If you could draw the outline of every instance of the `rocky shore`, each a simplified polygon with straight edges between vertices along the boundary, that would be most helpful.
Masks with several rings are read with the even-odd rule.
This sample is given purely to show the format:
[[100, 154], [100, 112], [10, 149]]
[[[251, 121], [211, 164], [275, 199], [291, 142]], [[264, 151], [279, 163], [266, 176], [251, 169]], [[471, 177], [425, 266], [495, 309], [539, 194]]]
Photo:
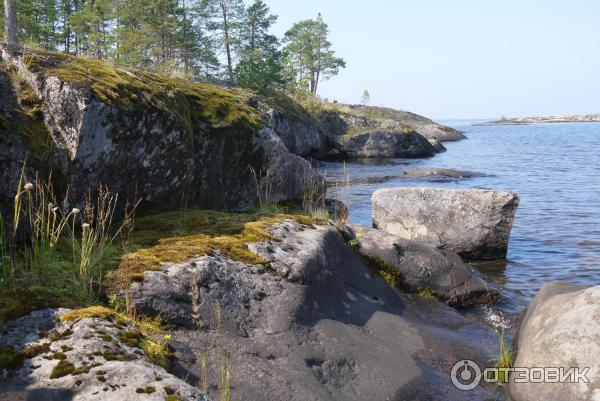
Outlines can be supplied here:
[[[289, 98], [180, 80], [91, 60], [43, 52], [20, 52], [1, 47], [0, 72], [0, 228], [22, 209], [19, 201], [42, 204], [41, 209], [29, 209], [30, 221], [68, 209], [65, 237], [51, 239], [53, 259], [49, 270], [17, 276], [0, 291], [0, 401], [27, 400], [164, 400], [168, 401], [233, 400], [485, 400], [498, 398], [497, 386], [483, 384], [466, 393], [451, 382], [450, 373], [457, 362], [468, 359], [484, 367], [507, 367], [499, 360], [490, 362], [490, 355], [504, 350], [496, 329], [462, 312], [478, 305], [492, 306], [503, 297], [502, 290], [466, 261], [505, 259], [519, 199], [514, 192], [498, 190], [450, 190], [431, 188], [390, 188], [373, 193], [373, 227], [348, 224], [346, 207], [338, 201], [324, 199], [327, 182], [312, 169], [307, 158], [342, 159], [357, 157], [430, 157], [445, 149], [440, 142], [463, 139], [462, 133], [406, 111], [362, 106], [329, 105], [310, 113]], [[595, 290], [550, 283], [527, 308], [515, 339], [515, 364], [591, 364], [596, 355]], [[94, 215], [85, 199], [103, 183], [119, 197], [110, 210], [130, 223], [119, 230], [120, 243], [93, 261], [97, 279], [85, 283], [85, 302], [70, 287], [86, 268], [73, 250], [104, 227], [85, 223], [75, 228], [77, 215]], [[594, 399], [595, 385], [545, 387], [508, 382], [513, 401], [541, 399]], [[39, 239], [29, 231], [18, 237], [19, 216], [2, 233], [0, 266]], [[466, 179], [476, 173], [443, 169], [408, 171], [406, 178]], [[49, 189], [68, 193], [61, 203], [43, 197]], [[74, 260], [79, 261], [66, 281], [56, 280]], [[140, 204], [134, 220], [126, 201]], [[32, 184], [51, 178], [53, 186], [44, 187]]]

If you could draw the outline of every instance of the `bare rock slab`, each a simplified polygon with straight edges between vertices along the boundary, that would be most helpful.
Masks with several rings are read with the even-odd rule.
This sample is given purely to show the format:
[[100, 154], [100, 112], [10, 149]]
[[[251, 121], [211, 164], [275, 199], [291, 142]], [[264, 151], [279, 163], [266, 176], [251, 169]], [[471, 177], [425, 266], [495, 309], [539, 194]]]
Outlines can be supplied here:
[[519, 201], [515, 192], [480, 189], [463, 190], [435, 188], [390, 188], [377, 190], [372, 196], [373, 222], [374, 227], [407, 239], [421, 241], [458, 254], [465, 259], [478, 260], [492, 260], [506, 258], [510, 233]]
[[471, 268], [465, 265], [458, 255], [415, 241], [403, 239], [395, 235], [382, 231], [359, 226], [352, 226], [358, 245], [358, 252], [374, 261], [379, 261], [400, 272], [403, 288], [415, 291], [430, 290], [439, 298], [443, 300], [451, 306], [460, 307], [491, 303], [499, 298], [499, 294], [493, 286], [488, 284]]
[[559, 281], [555, 281], [547, 284], [540, 290], [528, 307], [519, 325], [515, 339], [516, 353], [515, 366], [530, 368], [569, 368], [576, 367], [580, 369], [590, 368], [585, 375], [589, 382], [583, 380], [573, 383], [569, 380], [559, 383], [516, 383], [513, 375], [508, 387], [510, 398], [515, 401], [531, 401], [544, 400], [553, 401], [600, 400], [600, 367], [598, 363], [600, 356], [600, 286], [587, 288]]

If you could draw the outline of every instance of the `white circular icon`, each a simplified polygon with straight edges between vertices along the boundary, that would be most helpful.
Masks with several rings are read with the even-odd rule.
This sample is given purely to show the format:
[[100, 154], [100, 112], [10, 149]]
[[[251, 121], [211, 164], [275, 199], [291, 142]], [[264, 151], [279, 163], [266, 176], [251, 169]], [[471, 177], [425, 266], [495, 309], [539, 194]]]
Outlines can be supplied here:
[[481, 370], [477, 364], [470, 360], [461, 360], [453, 365], [451, 372], [451, 380], [454, 386], [463, 391], [468, 391], [473, 389], [478, 386], [481, 380]]

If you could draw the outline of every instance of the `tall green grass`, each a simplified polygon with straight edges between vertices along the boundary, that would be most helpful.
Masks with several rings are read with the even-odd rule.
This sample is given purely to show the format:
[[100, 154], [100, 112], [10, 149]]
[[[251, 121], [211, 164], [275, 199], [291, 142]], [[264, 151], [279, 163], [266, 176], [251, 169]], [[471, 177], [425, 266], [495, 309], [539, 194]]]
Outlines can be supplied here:
[[[102, 284], [103, 262], [116, 240], [125, 238], [132, 228], [134, 215], [137, 204], [126, 206], [123, 220], [115, 225], [114, 219], [117, 209], [118, 195], [111, 193], [106, 186], [100, 186], [93, 198], [90, 190], [85, 198], [83, 210], [76, 208], [66, 209], [67, 199], [66, 193], [61, 207], [55, 196], [50, 177], [47, 182], [43, 182], [37, 177], [31, 181], [26, 180], [24, 164], [19, 180], [13, 206], [12, 230], [8, 231], [7, 226], [0, 215], [0, 287], [20, 285], [36, 285], [55, 282], [63, 283], [67, 280], [83, 292], [88, 299], [93, 300]], [[55, 280], [58, 276], [62, 280]]]

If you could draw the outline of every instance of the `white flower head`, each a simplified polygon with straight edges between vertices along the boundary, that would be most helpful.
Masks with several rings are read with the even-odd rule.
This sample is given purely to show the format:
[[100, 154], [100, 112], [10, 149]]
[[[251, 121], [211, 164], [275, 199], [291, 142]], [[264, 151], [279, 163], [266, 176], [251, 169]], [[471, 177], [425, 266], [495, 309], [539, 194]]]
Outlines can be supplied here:
[[86, 230], [87, 229], [91, 226], [87, 223], [83, 223], [82, 225], [82, 229]]
[[80, 213], [80, 209], [76, 208], [73, 208], [72, 210], [72, 214], [76, 215]]
[[24, 189], [28, 191], [33, 189], [33, 184], [30, 182], [29, 182], [25, 184]]
[[58, 207], [53, 207], [51, 210], [52, 213], [56, 213], [58, 209]]
[[48, 203], [48, 209], [51, 210], [55, 207], [54, 206], [53, 203], [49, 202], [51, 203]]

